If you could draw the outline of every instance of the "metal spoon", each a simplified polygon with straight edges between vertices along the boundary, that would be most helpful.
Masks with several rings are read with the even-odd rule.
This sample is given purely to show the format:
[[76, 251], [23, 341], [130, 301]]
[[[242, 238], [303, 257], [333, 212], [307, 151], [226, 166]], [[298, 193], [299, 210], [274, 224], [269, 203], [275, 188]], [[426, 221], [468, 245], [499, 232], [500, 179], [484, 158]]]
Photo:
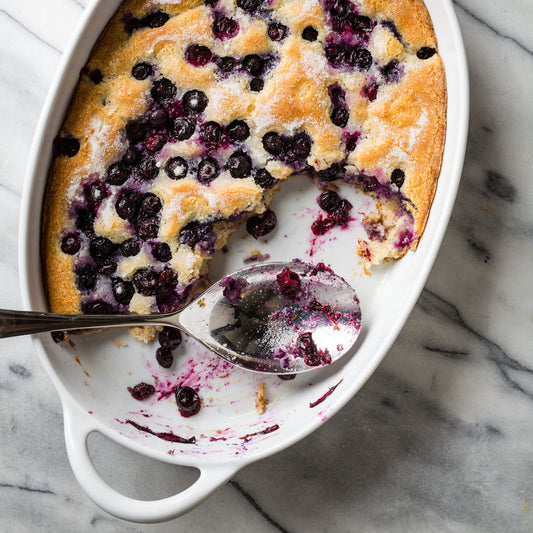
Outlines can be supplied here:
[[361, 321], [359, 301], [351, 286], [330, 270], [299, 262], [255, 265], [241, 270], [217, 282], [184, 308], [173, 313], [152, 315], [66, 315], [38, 312], [0, 310], [0, 338], [43, 332], [123, 326], [157, 326], [176, 327], [195, 338], [229, 363], [247, 369], [263, 373], [291, 374], [307, 371], [333, 362], [349, 351], [358, 337]]

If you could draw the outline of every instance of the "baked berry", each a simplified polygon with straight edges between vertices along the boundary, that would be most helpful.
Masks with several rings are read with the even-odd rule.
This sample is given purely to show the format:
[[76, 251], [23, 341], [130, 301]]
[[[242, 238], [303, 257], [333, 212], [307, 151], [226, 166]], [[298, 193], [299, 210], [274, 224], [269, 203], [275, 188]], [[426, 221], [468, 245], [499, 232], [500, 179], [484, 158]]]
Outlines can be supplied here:
[[244, 10], [244, 11], [248, 12], [252, 14], [256, 13], [260, 8], [262, 5], [264, 0], [237, 0], [237, 6]]
[[224, 16], [220, 16], [215, 19], [212, 28], [214, 35], [221, 40], [230, 38], [236, 35], [239, 29], [239, 25], [237, 21], [231, 18]]
[[167, 137], [164, 133], [155, 133], [147, 138], [146, 143], [146, 150], [151, 153], [155, 153], [159, 151], [163, 148], [167, 141]]
[[301, 283], [299, 275], [295, 272], [290, 270], [289, 268], [285, 268], [276, 276], [280, 291], [281, 294], [287, 297], [291, 298], [295, 298], [299, 296], [301, 291]]
[[135, 79], [140, 80], [144, 80], [150, 76], [153, 72], [152, 67], [149, 63], [145, 62], [138, 62], [132, 69], [132, 75]]
[[134, 399], [141, 401], [151, 396], [155, 393], [155, 389], [153, 385], [142, 382], [132, 387], [128, 387], [127, 389], [130, 393]]
[[154, 258], [158, 261], [165, 263], [169, 261], [173, 257], [171, 252], [170, 247], [167, 243], [163, 242], [157, 242], [152, 244], [152, 254]]
[[253, 78], [250, 82], [250, 90], [253, 92], [260, 92], [263, 90], [264, 86], [264, 81], [260, 78]]
[[305, 27], [302, 33], [302, 38], [305, 40], [312, 42], [316, 41], [318, 37], [318, 32], [315, 28], [311, 26], [306, 26], [308, 27]]
[[341, 199], [339, 195], [334, 191], [328, 190], [320, 194], [317, 200], [317, 202], [321, 209], [325, 210], [326, 212], [331, 213], [337, 209], [341, 203]]
[[61, 249], [65, 254], [72, 255], [76, 254], [80, 250], [81, 246], [81, 242], [78, 233], [71, 233], [63, 237], [61, 244]]
[[159, 102], [164, 102], [172, 99], [175, 97], [177, 90], [176, 85], [172, 81], [167, 78], [162, 78], [155, 81], [152, 86], [151, 93], [153, 99]]
[[314, 235], [323, 235], [336, 226], [336, 221], [329, 217], [324, 218], [320, 215], [311, 225], [311, 230]]
[[125, 167], [132, 166], [136, 165], [140, 160], [141, 159], [141, 155], [135, 148], [130, 146], [131, 147], [128, 147], [125, 153], [122, 158], [122, 163]]
[[102, 236], [98, 236], [90, 240], [89, 248], [91, 254], [95, 260], [100, 261], [112, 255], [117, 249], [117, 245], [107, 238]]
[[342, 62], [344, 57], [345, 49], [342, 45], [338, 45], [334, 43], [329, 43], [325, 48], [325, 53], [326, 57], [330, 63], [334, 65], [338, 65]]
[[84, 191], [87, 201], [91, 204], [95, 206], [99, 205], [109, 194], [109, 191], [105, 184], [99, 181], [94, 181], [86, 186]]
[[154, 295], [157, 289], [158, 285], [158, 281], [159, 275], [156, 271], [150, 269], [144, 268], [136, 270], [132, 277], [132, 280], [136, 290], [138, 293], [144, 296], [150, 296]]
[[57, 137], [54, 141], [53, 145], [54, 151], [54, 155], [58, 156], [62, 156], [73, 157], [77, 154], [80, 148], [80, 142], [76, 139], [70, 136], [63, 137]]
[[80, 291], [88, 291], [94, 289], [97, 280], [96, 271], [94, 267], [90, 265], [85, 266], [81, 267], [76, 270], [76, 285]]
[[155, 28], [163, 26], [169, 19], [170, 17], [168, 14], [161, 11], [156, 11], [151, 13], [142, 19], [142, 25], [145, 27]]
[[81, 307], [81, 309], [84, 314], [99, 315], [106, 315], [111, 314], [115, 311], [112, 305], [102, 300], [95, 300], [97, 301], [84, 302]]
[[159, 197], [152, 193], [145, 193], [142, 197], [140, 205], [140, 213], [144, 217], [149, 217], [154, 215], [158, 213], [162, 208], [162, 203]]
[[331, 358], [328, 352], [317, 349], [317, 347], [310, 332], [306, 332], [301, 334], [300, 334], [297, 340], [297, 346], [299, 355], [304, 357], [304, 362], [309, 366], [317, 366], [323, 364], [327, 364], [331, 363]]
[[242, 64], [243, 69], [253, 76], [256, 77], [261, 75], [263, 71], [265, 66], [264, 62], [259, 55], [255, 54], [251, 54], [244, 57]]
[[141, 239], [146, 240], [154, 239], [157, 237], [159, 229], [159, 223], [157, 219], [153, 217], [140, 220], [137, 225], [137, 234]]
[[110, 258], [106, 258], [99, 262], [98, 267], [98, 273], [104, 276], [110, 277], [117, 271], [118, 265], [116, 261]]
[[422, 60], [425, 60], [431, 58], [436, 52], [435, 48], [429, 47], [421, 47], [417, 52], [417, 57]]
[[194, 44], [187, 47], [185, 53], [185, 57], [186, 61], [196, 67], [204, 66], [208, 64], [212, 59], [212, 54], [208, 47], [202, 45]]
[[279, 22], [271, 22], [268, 26], [268, 35], [271, 40], [276, 41], [282, 41], [286, 36], [288, 31], [288, 27]]
[[211, 182], [218, 177], [219, 173], [219, 169], [217, 161], [210, 157], [205, 157], [199, 164], [197, 170], [197, 179], [200, 183], [207, 184]]
[[114, 278], [112, 281], [112, 291], [115, 298], [116, 302], [122, 305], [128, 305], [133, 297], [135, 290], [133, 283], [130, 281], [125, 280], [121, 278]]
[[162, 347], [166, 347], [172, 350], [176, 348], [181, 344], [182, 340], [182, 336], [180, 330], [176, 328], [168, 327], [163, 327], [163, 329], [159, 332], [158, 337], [158, 342]]
[[246, 226], [247, 232], [251, 235], [256, 239], [257, 239], [266, 235], [273, 231], [275, 229], [277, 222], [277, 218], [273, 210], [268, 209], [262, 214], [256, 215], [248, 219]]
[[342, 165], [337, 163], [333, 163], [329, 168], [322, 170], [317, 173], [320, 180], [328, 182], [334, 181], [343, 177], [344, 173], [344, 169]]
[[287, 143], [279, 133], [275, 132], [269, 132], [264, 135], [262, 140], [263, 146], [267, 152], [275, 156], [279, 156], [287, 151]]
[[126, 135], [131, 144], [134, 145], [139, 143], [145, 140], [147, 133], [146, 125], [139, 120], [130, 120], [126, 125]]
[[233, 178], [238, 178], [240, 179], [248, 177], [250, 175], [252, 168], [252, 162], [249, 156], [242, 152], [234, 152], [229, 158], [227, 164], [227, 168]]
[[349, 214], [353, 207], [351, 203], [347, 199], [342, 199], [340, 203], [335, 210], [331, 212], [330, 218], [332, 218], [338, 226], [345, 226], [349, 222], [350, 218]]
[[196, 127], [193, 121], [185, 117], [179, 117], [175, 119], [173, 126], [173, 135], [177, 141], [181, 141], [189, 139], [194, 133]]
[[109, 185], [113, 185], [117, 186], [122, 185], [127, 181], [130, 176], [130, 169], [123, 164], [123, 163], [119, 161], [110, 165], [107, 170], [106, 177], [106, 181]]
[[351, 66], [359, 68], [361, 70], [368, 70], [372, 64], [373, 59], [371, 54], [368, 49], [360, 48], [353, 48], [347, 55], [346, 60]]
[[362, 96], [367, 98], [370, 101], [374, 101], [377, 97], [379, 86], [376, 80], [372, 77], [367, 79], [367, 80], [364, 86], [362, 87], [361, 92]]
[[391, 182], [399, 188], [401, 188], [403, 184], [405, 179], [405, 175], [404, 171], [398, 168], [397, 168], [392, 171], [391, 178]]
[[192, 248], [200, 242], [209, 241], [212, 236], [213, 223], [205, 222], [192, 221], [182, 228], [179, 237], [179, 243], [190, 246]]
[[247, 124], [244, 120], [233, 120], [226, 128], [226, 133], [232, 140], [241, 142], [245, 140], [250, 136], [250, 132], [249, 128]]
[[166, 347], [159, 347], [156, 351], [156, 359], [159, 365], [163, 368], [167, 369], [171, 367], [174, 359], [173, 355], [170, 349]]
[[153, 157], [145, 157], [139, 164], [137, 168], [136, 175], [138, 178], [144, 181], [150, 181], [154, 179], [157, 175], [159, 171], [156, 161]]
[[97, 85], [103, 81], [103, 74], [100, 69], [96, 68], [94, 69], [89, 70], [88, 76], [91, 81], [96, 85]]
[[140, 244], [137, 238], [131, 238], [124, 241], [120, 244], [120, 251], [124, 257], [131, 257], [137, 255], [140, 251]]
[[343, 128], [346, 126], [349, 118], [349, 113], [347, 109], [343, 107], [335, 107], [332, 112], [330, 116], [332, 123], [337, 126]]
[[351, 23], [352, 30], [357, 33], [366, 33], [372, 31], [372, 22], [369, 17], [363, 16], [358, 15], [353, 17], [350, 19]]
[[151, 126], [156, 129], [163, 129], [167, 126], [168, 120], [168, 114], [165, 110], [161, 108], [157, 108], [150, 111], [147, 117], [147, 123]]
[[186, 92], [183, 97], [183, 105], [185, 109], [193, 113], [202, 113], [208, 105], [208, 99], [206, 95], [202, 91], [196, 90], [192, 90]]
[[335, 17], [340, 19], [344, 19], [350, 14], [351, 10], [350, 3], [346, 0], [335, 0], [331, 8], [331, 14]]
[[224, 133], [224, 129], [221, 125], [214, 121], [209, 121], [202, 126], [200, 135], [202, 140], [205, 144], [211, 145], [215, 145], [219, 143], [222, 139]]
[[64, 331], [53, 331], [55, 332], [51, 332], [51, 336], [54, 342], [58, 344], [66, 340], [66, 332]]
[[346, 151], [348, 152], [352, 152], [356, 147], [358, 141], [360, 137], [360, 132], [355, 132], [357, 133], [350, 134], [346, 139]]
[[188, 172], [188, 165], [184, 158], [177, 156], [168, 160], [165, 169], [166, 174], [172, 179], [176, 180], [185, 178]]
[[389, 63], [381, 68], [380, 71], [386, 82], [389, 83], [397, 82], [400, 80], [403, 73], [403, 66], [396, 60], [391, 60]]
[[254, 179], [255, 183], [264, 189], [269, 189], [273, 187], [277, 181], [265, 168], [257, 169], [254, 174]]
[[226, 57], [221, 57], [216, 60], [217, 65], [221, 71], [226, 72], [224, 73], [229, 73], [233, 71], [235, 67], [235, 60], [234, 58], [229, 56], [224, 56]]
[[169, 268], [164, 268], [159, 274], [157, 280], [157, 290], [159, 295], [164, 294], [173, 289], [177, 286], [178, 282], [177, 275], [173, 269]]
[[115, 210], [120, 218], [131, 221], [136, 218], [140, 205], [141, 195], [133, 190], [125, 189], [120, 192], [115, 204]]
[[300, 133], [293, 137], [291, 144], [291, 149], [297, 159], [305, 159], [309, 156], [311, 149], [311, 140], [309, 136], [305, 133]]
[[200, 409], [201, 405], [199, 397], [195, 390], [190, 387], [183, 386], [175, 388], [175, 393], [176, 401], [180, 414], [184, 417], [189, 417], [194, 415], [198, 413]]
[[91, 206], [91, 208], [78, 208], [76, 211], [76, 221], [75, 223], [77, 228], [87, 235], [90, 236], [94, 235], [94, 223], [95, 215], [94, 211]]

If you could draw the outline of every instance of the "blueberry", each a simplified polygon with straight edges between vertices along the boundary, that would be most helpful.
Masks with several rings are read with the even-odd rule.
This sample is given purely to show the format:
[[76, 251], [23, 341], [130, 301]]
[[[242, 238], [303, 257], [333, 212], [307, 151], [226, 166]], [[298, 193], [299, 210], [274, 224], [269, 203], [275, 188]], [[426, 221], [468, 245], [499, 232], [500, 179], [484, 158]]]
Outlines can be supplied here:
[[143, 141], [146, 137], [147, 133], [146, 126], [139, 120], [130, 120], [126, 125], [126, 135], [131, 144], [134, 145]]
[[234, 58], [229, 56], [225, 56], [217, 59], [217, 65], [220, 69], [222, 71], [226, 73], [232, 72], [234, 70], [235, 66], [235, 60]]
[[134, 399], [141, 401], [147, 398], [155, 393], [155, 389], [152, 385], [142, 382], [132, 387], [128, 387], [127, 389], [130, 393]]
[[387, 83], [397, 82], [400, 81], [401, 77], [403, 73], [403, 66], [399, 64], [398, 60], [392, 60], [380, 69], [380, 71], [384, 78]]
[[94, 289], [97, 280], [96, 271], [94, 267], [90, 265], [85, 266], [81, 267], [76, 270], [76, 284], [79, 290], [84, 291], [88, 291]]
[[164, 102], [172, 99], [175, 97], [177, 90], [176, 85], [172, 81], [167, 78], [162, 78], [155, 81], [152, 86], [151, 93], [153, 99], [159, 102]]
[[349, 117], [349, 113], [347, 109], [343, 107], [335, 107], [332, 112], [330, 116], [332, 123], [337, 126], [343, 128], [345, 127], [348, 121]]
[[63, 237], [61, 244], [61, 249], [65, 254], [72, 255], [76, 254], [80, 250], [81, 246], [81, 242], [78, 233], [71, 233]]
[[154, 109], [149, 112], [147, 119], [148, 124], [153, 127], [157, 129], [161, 128], [161, 130], [165, 128], [168, 122], [168, 114], [163, 108], [157, 108], [159, 109]]
[[197, 179], [200, 183], [207, 184], [211, 182], [218, 177], [219, 173], [219, 169], [218, 164], [212, 157], [207, 157], [200, 162], [197, 169]]
[[78, 152], [80, 148], [80, 142], [76, 139], [70, 136], [63, 137], [57, 137], [54, 141], [53, 146], [55, 155], [60, 156], [74, 157]]
[[322, 170], [317, 173], [320, 180], [328, 182], [334, 181], [343, 177], [344, 173], [344, 168], [339, 163], [333, 163], [329, 168]]
[[311, 224], [311, 230], [314, 235], [323, 235], [337, 225], [334, 219], [330, 217], [323, 219], [321, 215], [320, 217]]
[[268, 35], [271, 40], [276, 41], [282, 41], [286, 36], [288, 31], [288, 27], [279, 22], [271, 22], [268, 26]]
[[109, 185], [113, 185], [118, 186], [123, 184], [127, 181], [130, 176], [130, 169], [121, 162], [117, 162], [112, 164], [108, 167], [106, 177], [106, 181]]
[[146, 143], [146, 150], [151, 153], [155, 153], [159, 151], [163, 148], [167, 141], [167, 137], [164, 133], [155, 133], [147, 138]]
[[331, 64], [335, 65], [339, 65], [343, 61], [345, 53], [345, 48], [341, 45], [339, 45], [332, 43], [325, 47], [325, 53], [326, 57]]
[[331, 14], [335, 17], [340, 19], [344, 19], [350, 14], [351, 10], [349, 2], [346, 0], [335, 0], [331, 8]]
[[112, 289], [116, 302], [122, 305], [128, 305], [133, 297], [135, 291], [134, 284], [130, 281], [124, 280], [121, 278], [114, 278], [112, 281]]
[[221, 125], [214, 121], [209, 121], [202, 126], [200, 135], [202, 140], [205, 144], [211, 145], [215, 145], [219, 143], [222, 139], [224, 133], [224, 129]]
[[157, 175], [159, 171], [157, 164], [155, 159], [151, 157], [145, 157], [140, 163], [137, 168], [136, 174], [138, 178], [144, 181], [150, 181], [154, 179]]
[[242, 64], [243, 69], [253, 76], [255, 77], [261, 75], [263, 71], [265, 66], [264, 62], [259, 55], [255, 54], [251, 54], [244, 57]]
[[347, 199], [342, 199], [339, 204], [331, 214], [331, 218], [335, 221], [337, 225], [341, 226], [345, 226], [348, 222], [350, 218], [349, 213], [353, 207], [351, 203]]
[[160, 199], [157, 195], [148, 192], [144, 194], [141, 200], [139, 213], [144, 217], [152, 216], [158, 213], [162, 208], [162, 203]]
[[131, 72], [133, 77], [138, 80], [143, 80], [149, 77], [152, 73], [152, 67], [149, 63], [145, 62], [139, 62], [133, 67]]
[[305, 40], [312, 42], [316, 41], [318, 37], [318, 32], [315, 28], [311, 26], [308, 26], [303, 30], [302, 34], [302, 38]]
[[206, 46], [195, 44], [188, 46], [185, 52], [185, 57], [186, 61], [196, 67], [204, 66], [208, 64], [212, 59], [212, 54], [210, 50]]
[[253, 78], [250, 82], [250, 90], [253, 92], [260, 92], [263, 90], [264, 86], [264, 81], [260, 78]]
[[254, 174], [254, 179], [255, 183], [264, 189], [269, 189], [273, 187], [277, 181], [265, 168], [257, 169]]
[[347, 61], [351, 66], [356, 67], [362, 70], [368, 70], [372, 64], [372, 55], [367, 49], [361, 48], [353, 48], [347, 55]]
[[391, 182], [399, 188], [401, 188], [403, 184], [405, 179], [405, 175], [404, 171], [398, 168], [397, 168], [392, 171], [391, 178]]
[[137, 234], [141, 239], [146, 240], [154, 239], [157, 237], [159, 229], [159, 221], [155, 218], [151, 217], [151, 218], [142, 219], [138, 221], [137, 228]]
[[132, 277], [132, 280], [136, 290], [138, 293], [144, 296], [150, 296], [154, 295], [157, 289], [158, 285], [158, 281], [159, 275], [156, 271], [150, 269], [144, 268], [136, 270]]
[[372, 22], [370, 18], [365, 16], [359, 16], [355, 16], [350, 19], [352, 28], [354, 32], [359, 33], [365, 33], [371, 31], [372, 27]]
[[263, 146], [267, 152], [273, 155], [278, 156], [286, 152], [287, 150], [287, 145], [285, 141], [279, 133], [275, 132], [269, 132], [264, 135], [262, 140]]
[[131, 221], [136, 217], [140, 205], [141, 195], [134, 190], [124, 189], [120, 193], [115, 203], [115, 210], [120, 218]]
[[273, 231], [276, 226], [277, 222], [277, 218], [273, 210], [267, 209], [264, 213], [260, 215], [256, 215], [248, 219], [246, 226], [247, 232], [251, 235], [256, 239], [257, 239], [266, 235]]
[[98, 273], [104, 276], [111, 276], [117, 271], [118, 265], [116, 261], [112, 259], [108, 258], [99, 262], [98, 269]]
[[131, 238], [122, 242], [120, 246], [120, 251], [124, 257], [131, 257], [137, 255], [140, 251], [140, 245], [139, 241], [135, 238]]
[[175, 119], [173, 126], [173, 134], [177, 141], [181, 141], [189, 139], [194, 133], [196, 127], [193, 121], [187, 118], [183, 117], [179, 117]]
[[233, 120], [226, 128], [226, 132], [229, 137], [233, 140], [242, 142], [248, 138], [250, 134], [249, 128], [247, 124], [244, 120]]
[[154, 258], [158, 261], [165, 263], [169, 261], [173, 257], [171, 252], [170, 247], [167, 243], [161, 242], [157, 242], [152, 244], [152, 254]]
[[81, 309], [84, 314], [99, 315], [104, 315], [113, 314], [114, 310], [112, 305], [102, 300], [95, 300], [97, 301], [86, 302], [82, 304]]
[[433, 48], [429, 47], [421, 47], [417, 52], [417, 56], [419, 59], [424, 60], [431, 58], [436, 52], [437, 51]]
[[140, 160], [141, 156], [139, 152], [132, 147], [128, 147], [128, 148], [122, 158], [122, 161], [123, 165], [127, 167], [136, 165]]
[[165, 327], [158, 333], [158, 342], [162, 347], [166, 347], [172, 350], [176, 348], [181, 344], [182, 340], [182, 336], [180, 330], [176, 328], [169, 327]]
[[188, 165], [186, 161], [181, 157], [177, 156], [168, 160], [165, 169], [166, 174], [172, 179], [176, 180], [185, 178], [188, 172]]
[[[193, 416], [199, 412], [201, 405], [199, 397], [195, 390], [190, 387], [183, 386], [175, 388], [175, 393], [176, 401], [180, 414], [185, 417]], [[238, 0], [238, 4], [243, 3], [251, 0]]]
[[284, 268], [276, 277], [279, 286], [280, 292], [283, 295], [290, 298], [295, 298], [299, 296], [301, 291], [301, 283], [300, 276], [296, 272], [292, 271], [288, 268]]
[[105, 184], [99, 181], [94, 181], [86, 186], [84, 191], [87, 201], [91, 204], [95, 206], [99, 204], [109, 195], [109, 191]]
[[237, 21], [231, 18], [224, 16], [219, 17], [215, 18], [212, 28], [214, 34], [216, 38], [222, 39], [226, 39], [235, 36], [239, 29], [239, 25]]
[[94, 210], [91, 208], [78, 208], [76, 211], [76, 227], [84, 233], [89, 236], [94, 235], [94, 228], [93, 228], [95, 216]]
[[168, 21], [170, 17], [168, 14], [161, 11], [156, 11], [151, 13], [142, 19], [143, 26], [153, 28], [161, 27]]
[[98, 236], [90, 240], [89, 248], [92, 256], [98, 261], [104, 260], [113, 254], [117, 249], [117, 245], [107, 238], [102, 236]]
[[171, 351], [168, 347], [159, 347], [156, 351], [156, 359], [159, 365], [163, 368], [167, 369], [171, 367], [174, 359], [173, 355]]
[[339, 206], [341, 202], [341, 199], [338, 194], [334, 191], [328, 190], [320, 194], [317, 200], [319, 206], [324, 210], [330, 213], [336, 210]]
[[202, 91], [196, 90], [192, 90], [186, 92], [183, 97], [183, 104], [186, 110], [195, 113], [202, 113], [208, 105], [208, 99], [206, 95]]
[[164, 268], [159, 274], [157, 282], [157, 288], [160, 294], [164, 293], [168, 293], [169, 290], [171, 290], [177, 286], [178, 282], [177, 274], [170, 268]]
[[305, 159], [309, 156], [311, 149], [311, 140], [306, 133], [301, 133], [293, 137], [291, 144], [292, 151], [297, 159]]
[[259, 10], [262, 5], [263, 1], [264, 0], [237, 0], [237, 6], [246, 11], [252, 14], [253, 14]]
[[240, 179], [248, 177], [250, 175], [252, 168], [252, 162], [249, 156], [242, 152], [234, 152], [229, 158], [227, 164], [227, 168], [233, 178], [238, 178]]
[[93, 83], [97, 85], [103, 81], [103, 75], [100, 69], [96, 68], [89, 71], [89, 78]]
[[377, 97], [379, 86], [376, 80], [372, 77], [367, 79], [366, 84], [362, 87], [361, 92], [362, 96], [366, 97], [370, 101], [374, 101]]
[[208, 241], [212, 235], [213, 223], [205, 222], [192, 221], [182, 228], [179, 237], [179, 243], [192, 247], [193, 247], [200, 242]]

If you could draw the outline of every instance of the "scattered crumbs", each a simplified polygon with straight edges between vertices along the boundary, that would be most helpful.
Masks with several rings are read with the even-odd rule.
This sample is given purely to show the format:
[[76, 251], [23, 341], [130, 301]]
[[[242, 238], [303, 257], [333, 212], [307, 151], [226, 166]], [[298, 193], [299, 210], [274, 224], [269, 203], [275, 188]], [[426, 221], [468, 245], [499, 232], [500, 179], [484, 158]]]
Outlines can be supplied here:
[[266, 253], [267, 254], [262, 254], [259, 250], [255, 249], [251, 249], [248, 253], [243, 259], [244, 264], [245, 263], [258, 262], [263, 262], [269, 259], [270, 259], [270, 254]]
[[523, 501], [523, 511], [525, 514], [529, 514], [530, 510], [530, 508], [527, 503], [526, 498], [524, 498]]
[[268, 401], [264, 396], [265, 392], [265, 383], [263, 382], [257, 387], [255, 394], [255, 407], [258, 414], [265, 414], [266, 408]]
[[87, 370], [84, 368], [82, 363], [78, 356], [76, 354], [75, 359], [76, 363], [82, 367], [84, 373], [87, 377], [91, 377]]
[[198, 306], [203, 308], [206, 305], [205, 302], [204, 298], [202, 298], [198, 300]]
[[482, 206], [482, 208], [486, 213], [488, 211], [488, 207], [486, 206]]
[[247, 235], [244, 235], [240, 238], [243, 240], [247, 239]]
[[336, 324], [334, 324], [333, 329], [335, 330], [339, 330], [339, 326]]
[[123, 342], [117, 339], [114, 339], [112, 342], [117, 348], [124, 347], [128, 346], [126, 342]]
[[69, 345], [74, 349], [76, 349], [76, 346], [74, 342], [69, 338], [68, 341]]
[[127, 372], [128, 375], [131, 375], [133, 373], [131, 372], [133, 371], [129, 370]]
[[221, 374], [219, 377], [222, 379], [229, 377], [229, 373], [224, 373], [226, 374]]

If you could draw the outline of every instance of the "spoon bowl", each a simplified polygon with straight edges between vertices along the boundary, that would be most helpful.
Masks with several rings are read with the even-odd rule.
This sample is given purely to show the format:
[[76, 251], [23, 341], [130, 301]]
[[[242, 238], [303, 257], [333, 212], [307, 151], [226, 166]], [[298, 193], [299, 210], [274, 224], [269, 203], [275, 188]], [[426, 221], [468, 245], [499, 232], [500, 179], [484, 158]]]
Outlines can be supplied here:
[[220, 280], [182, 309], [172, 313], [152, 315], [63, 315], [47, 313], [0, 310], [0, 338], [41, 332], [126, 326], [153, 326], [176, 327], [195, 338], [223, 359], [236, 366], [261, 373], [290, 374], [301, 373], [331, 364], [349, 351], [357, 339], [361, 324], [361, 312], [358, 298], [350, 285], [322, 263], [316, 266], [297, 261], [290, 263], [270, 263], [250, 266]]

